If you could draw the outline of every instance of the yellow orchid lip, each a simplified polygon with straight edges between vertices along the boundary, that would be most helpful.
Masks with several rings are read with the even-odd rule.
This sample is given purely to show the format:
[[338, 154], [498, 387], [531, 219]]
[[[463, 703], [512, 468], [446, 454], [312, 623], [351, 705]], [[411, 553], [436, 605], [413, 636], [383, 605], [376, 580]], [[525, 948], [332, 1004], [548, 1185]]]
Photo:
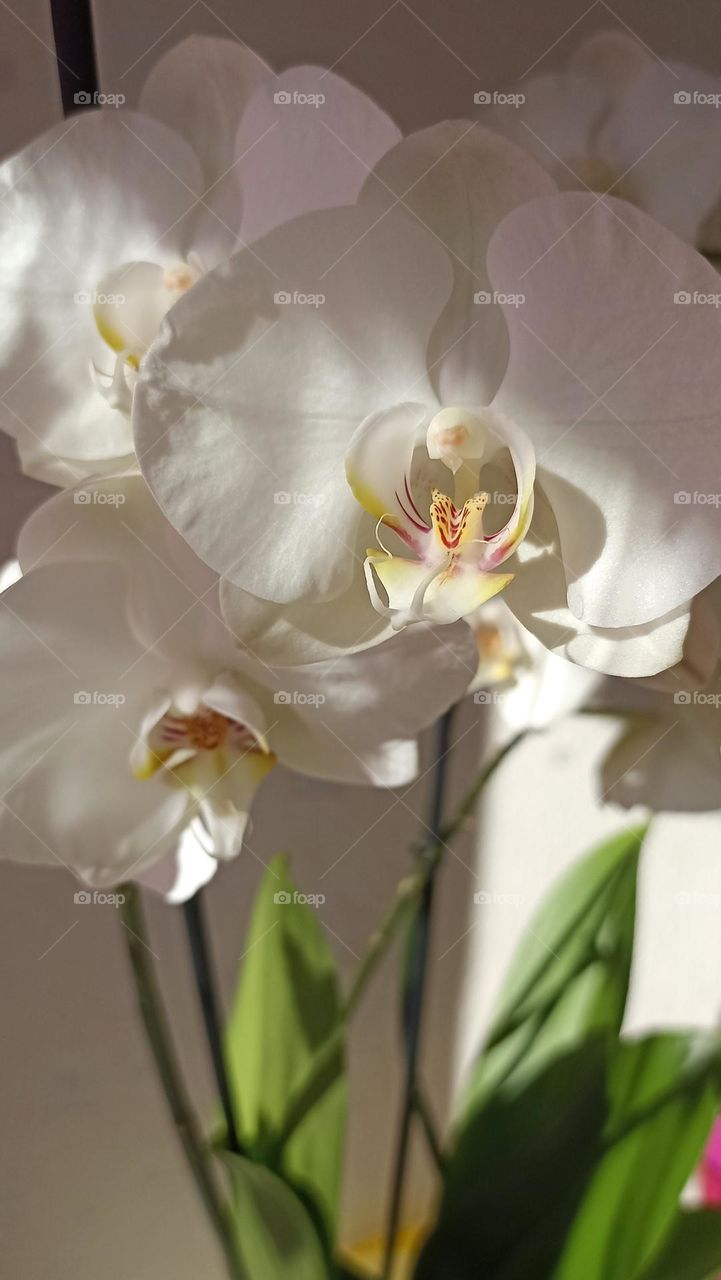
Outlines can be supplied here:
[[434, 487], [430, 511], [433, 530], [442, 547], [453, 555], [459, 554], [471, 544], [483, 540], [482, 521], [483, 513], [488, 503], [489, 495], [485, 492], [479, 492], [465, 501], [462, 508], [457, 508], [450, 497]]
[[[448, 407], [438, 411], [429, 419], [422, 406], [407, 404], [373, 415], [356, 430], [346, 461], [346, 475], [356, 500], [376, 518], [379, 549], [369, 551], [365, 564], [366, 581], [374, 609], [389, 618], [395, 630], [417, 622], [451, 623], [463, 618], [506, 587], [514, 575], [493, 572], [509, 558], [528, 531], [533, 510], [535, 455], [529, 440], [516, 424], [491, 408]], [[500, 530], [485, 533], [482, 521], [491, 496], [479, 484], [480, 468], [501, 452], [509, 454], [516, 474], [516, 494], [512, 512]], [[413, 555], [394, 555], [380, 539], [381, 524], [398, 535]], [[437, 479], [438, 463], [446, 466], [454, 478], [450, 493]], [[425, 447], [427, 462], [419, 461], [418, 454]], [[384, 588], [385, 602], [377, 586]]]
[[270, 768], [276, 760], [265, 737], [255, 732], [247, 726], [203, 704], [191, 713], [183, 713], [172, 707], [167, 710], [143, 742], [138, 744], [131, 757], [132, 774], [139, 780], [147, 780], [163, 769], [176, 776], [178, 770], [199, 754], [226, 751], [236, 757], [251, 755], [264, 759]]

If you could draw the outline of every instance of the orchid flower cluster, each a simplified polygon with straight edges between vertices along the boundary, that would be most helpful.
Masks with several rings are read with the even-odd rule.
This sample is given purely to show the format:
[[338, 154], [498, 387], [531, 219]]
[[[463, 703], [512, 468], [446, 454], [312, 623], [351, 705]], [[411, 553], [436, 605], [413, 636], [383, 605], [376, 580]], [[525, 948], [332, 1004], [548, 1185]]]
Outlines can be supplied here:
[[[631, 39], [614, 34], [582, 45], [567, 71], [528, 84], [528, 117], [497, 108], [478, 119], [441, 122], [405, 137], [375, 103], [336, 73], [305, 65], [276, 74], [241, 43], [197, 36], [174, 47], [151, 70], [136, 109], [91, 109], [69, 118], [0, 167], [0, 251], [4, 263], [0, 328], [0, 426], [14, 438], [23, 472], [58, 489], [30, 516], [18, 539], [19, 579], [3, 592], [2, 854], [16, 859], [65, 865], [92, 886], [139, 880], [181, 902], [242, 848], [256, 791], [277, 765], [333, 782], [400, 788], [418, 775], [418, 735], [468, 694], [499, 682], [525, 683], [556, 663], [573, 706], [607, 677], [666, 696], [708, 685], [721, 658], [719, 507], [707, 486], [721, 471], [721, 311], [718, 273], [702, 252], [716, 249], [721, 167], [706, 163], [714, 132], [701, 102], [709, 78], [674, 63], [673, 74], [694, 102], [674, 101], [655, 61]], [[646, 719], [636, 719], [606, 762], [605, 786], [625, 805], [643, 799], [632, 764], [649, 752]], [[714, 724], [699, 738], [696, 702], [682, 713], [712, 792], [717, 792], [720, 744]], [[667, 802], [674, 789], [674, 758], [662, 757], [658, 782]], [[653, 151], [650, 119], [671, 141]], [[515, 729], [531, 719], [526, 701]]]
[[[2, 166], [2, 424], [15, 438], [24, 471], [64, 488], [32, 517], [19, 542], [23, 579], [5, 596], [7, 734], [2, 778], [10, 790], [5, 850], [37, 861], [58, 856], [88, 879], [109, 883], [173, 856], [183, 835], [206, 876], [207, 856], [237, 853], [252, 793], [276, 760], [336, 780], [399, 785], [414, 775], [414, 735], [462, 695], [477, 670], [469, 623], [496, 596], [546, 649], [594, 672], [625, 677], [710, 677], [719, 654], [709, 589], [721, 568], [717, 506], [679, 500], [698, 493], [717, 466], [719, 309], [676, 302], [715, 293], [717, 274], [695, 249], [640, 209], [616, 198], [562, 190], [528, 152], [474, 121], [438, 124], [404, 139], [378, 107], [337, 75], [305, 66], [274, 75], [250, 51], [232, 41], [196, 38], [171, 50], [151, 71], [136, 111], [97, 109], [69, 119]], [[28, 680], [46, 692], [28, 701]]]

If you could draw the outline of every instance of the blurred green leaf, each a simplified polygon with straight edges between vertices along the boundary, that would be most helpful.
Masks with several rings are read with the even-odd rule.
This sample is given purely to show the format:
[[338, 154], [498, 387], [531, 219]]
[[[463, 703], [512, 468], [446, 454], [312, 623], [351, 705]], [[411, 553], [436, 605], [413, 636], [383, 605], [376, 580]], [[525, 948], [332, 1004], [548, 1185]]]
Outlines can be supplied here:
[[[719, 1052], [717, 1039], [699, 1034], [665, 1034], [619, 1044], [609, 1074], [610, 1112], [606, 1140], [618, 1138], [604, 1156], [589, 1186], [553, 1280], [627, 1280], [640, 1274], [671, 1228], [677, 1213], [680, 1193], [697, 1163], [713, 1121], [717, 1105], [714, 1076]], [[646, 1120], [627, 1131], [636, 1119], [646, 1116]]]
[[302, 1201], [284, 1181], [266, 1167], [226, 1151], [222, 1156], [232, 1178], [234, 1218], [240, 1255], [247, 1270], [248, 1280], [329, 1280], [332, 1274], [328, 1266], [320, 1239]]
[[[258, 890], [235, 1001], [226, 1034], [226, 1052], [230, 1081], [239, 1117], [240, 1131], [251, 1155], [270, 1164], [316, 1205], [329, 1239], [335, 1222], [347, 1107], [343, 1038], [338, 1033], [341, 1005], [334, 960], [315, 909], [299, 899], [283, 856], [273, 860]], [[302, 1120], [281, 1152], [277, 1150], [273, 1138], [282, 1130], [288, 1099], [319, 1050], [334, 1035], [335, 1041], [328, 1068], [333, 1082]]]
[[647, 829], [646, 825], [628, 830], [607, 841], [572, 866], [552, 889], [529, 924], [506, 977], [485, 1047], [471, 1074], [464, 1112], [479, 1105], [501, 1085], [520, 1078], [529, 1079], [556, 1056], [600, 1030], [617, 1034], [623, 1021], [633, 949], [638, 858]]
[[497, 1094], [468, 1118], [447, 1165], [439, 1221], [419, 1260], [415, 1280], [534, 1280], [548, 1276], [559, 1253], [599, 1151], [606, 1117], [606, 1037], [595, 1037], [546, 1066], [529, 1084]]
[[721, 1212], [708, 1210], [683, 1212], [679, 1214], [671, 1234], [656, 1260], [639, 1276], [637, 1280], [707, 1280], [721, 1273]]

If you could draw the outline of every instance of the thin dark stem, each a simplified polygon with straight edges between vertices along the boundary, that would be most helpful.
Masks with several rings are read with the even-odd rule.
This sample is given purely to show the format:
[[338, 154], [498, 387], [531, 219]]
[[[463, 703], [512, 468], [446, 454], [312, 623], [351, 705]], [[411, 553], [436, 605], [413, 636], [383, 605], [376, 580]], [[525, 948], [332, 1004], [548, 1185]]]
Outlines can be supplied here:
[[202, 889], [184, 904], [183, 909], [197, 992], [203, 1018], [209, 1052], [212, 1062], [226, 1127], [228, 1149], [237, 1154], [243, 1154], [243, 1148], [238, 1136], [233, 1103], [224, 1057], [222, 1035], [222, 1026], [216, 993], [210, 952], [203, 914]]
[[86, 106], [96, 105], [98, 84], [91, 5], [91, 0], [50, 0], [57, 65], [63, 110], [65, 116]]
[[127, 884], [122, 887], [121, 915], [135, 986], [138, 1006], [159, 1076], [178, 1136], [203, 1203], [224, 1251], [229, 1275], [233, 1280], [248, 1280], [237, 1253], [232, 1224], [214, 1181], [206, 1145], [197, 1125], [185, 1088], [177, 1061], [160, 993], [153, 970], [139, 894], [134, 884]]
[[442, 1174], [444, 1170], [444, 1160], [442, 1146], [437, 1129], [434, 1117], [427, 1099], [421, 1090], [417, 1088], [414, 1100], [414, 1109], [423, 1130], [429, 1150], [438, 1171]]
[[438, 862], [437, 851], [442, 839], [441, 828], [447, 783], [453, 708], [441, 718], [438, 727], [436, 757], [429, 823], [430, 836], [420, 855], [421, 859], [429, 858], [428, 874], [424, 882], [412, 933], [403, 1005], [403, 1016], [405, 1043], [405, 1072], [401, 1121], [392, 1184], [391, 1203], [386, 1240], [383, 1274], [384, 1280], [390, 1277], [402, 1210], [404, 1184], [409, 1152], [411, 1125], [417, 1093], [417, 1077], [433, 905]]
[[456, 817], [443, 827], [439, 838], [428, 839], [421, 848], [416, 869], [398, 885], [395, 898], [371, 938], [364, 958], [358, 968], [341, 1010], [341, 1015], [335, 1032], [320, 1048], [290, 1099], [282, 1130], [278, 1140], [281, 1145], [285, 1144], [309, 1110], [319, 1099], [335, 1078], [331, 1069], [337, 1057], [345, 1026], [354, 1013], [379, 965], [411, 914], [416, 911], [427, 880], [450, 838], [467, 820], [483, 788], [509, 753], [525, 736], [524, 730], [503, 746], [483, 769], [467, 794]]
[[489, 781], [506, 758], [521, 741], [534, 730], [524, 729], [518, 732], [499, 749], [479, 775], [467, 793], [459, 809], [451, 820], [441, 830], [436, 844], [445, 845], [464, 824], [471, 815], [482, 792]]

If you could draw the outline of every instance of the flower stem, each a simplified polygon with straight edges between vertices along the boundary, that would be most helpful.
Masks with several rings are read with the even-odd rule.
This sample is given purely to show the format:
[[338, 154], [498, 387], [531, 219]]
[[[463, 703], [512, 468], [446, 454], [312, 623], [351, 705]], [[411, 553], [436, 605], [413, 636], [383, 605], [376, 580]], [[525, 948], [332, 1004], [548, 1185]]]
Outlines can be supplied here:
[[481, 793], [490, 779], [513, 749], [533, 730], [523, 728], [499, 749], [479, 775], [467, 793], [460, 807], [452, 819], [441, 829], [437, 841], [437, 845], [445, 845], [457, 832], [470, 816]]
[[400, 1128], [393, 1175], [392, 1190], [383, 1269], [384, 1280], [390, 1279], [402, 1209], [404, 1184], [408, 1160], [411, 1126], [418, 1090], [418, 1062], [436, 876], [439, 863], [438, 850], [442, 843], [441, 825], [445, 800], [453, 711], [452, 707], [441, 719], [438, 726], [435, 768], [429, 822], [430, 837], [419, 854], [419, 862], [422, 867], [427, 859], [428, 869], [421, 894], [411, 939], [408, 969], [403, 1002], [403, 1018], [405, 1038], [405, 1076]]
[[443, 1174], [445, 1164], [442, 1145], [428, 1101], [421, 1090], [417, 1089], [414, 1099], [414, 1109], [424, 1132], [429, 1151], [439, 1173]]
[[177, 1133], [206, 1211], [216, 1231], [226, 1258], [228, 1273], [232, 1280], [248, 1280], [237, 1252], [232, 1223], [213, 1179], [207, 1148], [196, 1122], [180, 1073], [159, 989], [154, 974], [139, 893], [134, 885], [126, 884], [122, 887], [123, 899], [121, 914], [135, 986], [137, 1002], [149, 1044]]
[[511, 750], [526, 734], [522, 731], [500, 749], [481, 773], [467, 794], [456, 817], [444, 827], [439, 837], [429, 838], [421, 848], [416, 869], [398, 884], [395, 897], [370, 939], [365, 955], [357, 969], [343, 1004], [337, 1028], [319, 1049], [289, 1101], [278, 1143], [284, 1145], [312, 1106], [316, 1103], [335, 1078], [333, 1072], [345, 1028], [382, 960], [411, 913], [415, 910], [423, 895], [426, 883], [447, 842], [466, 820], [486, 783]]
[[237, 1130], [233, 1102], [224, 1058], [221, 1023], [206, 928], [203, 913], [201, 888], [194, 896], [183, 904], [183, 912], [190, 949], [196, 988], [203, 1018], [208, 1046], [226, 1126], [226, 1144], [229, 1150], [237, 1154], [244, 1154]]

